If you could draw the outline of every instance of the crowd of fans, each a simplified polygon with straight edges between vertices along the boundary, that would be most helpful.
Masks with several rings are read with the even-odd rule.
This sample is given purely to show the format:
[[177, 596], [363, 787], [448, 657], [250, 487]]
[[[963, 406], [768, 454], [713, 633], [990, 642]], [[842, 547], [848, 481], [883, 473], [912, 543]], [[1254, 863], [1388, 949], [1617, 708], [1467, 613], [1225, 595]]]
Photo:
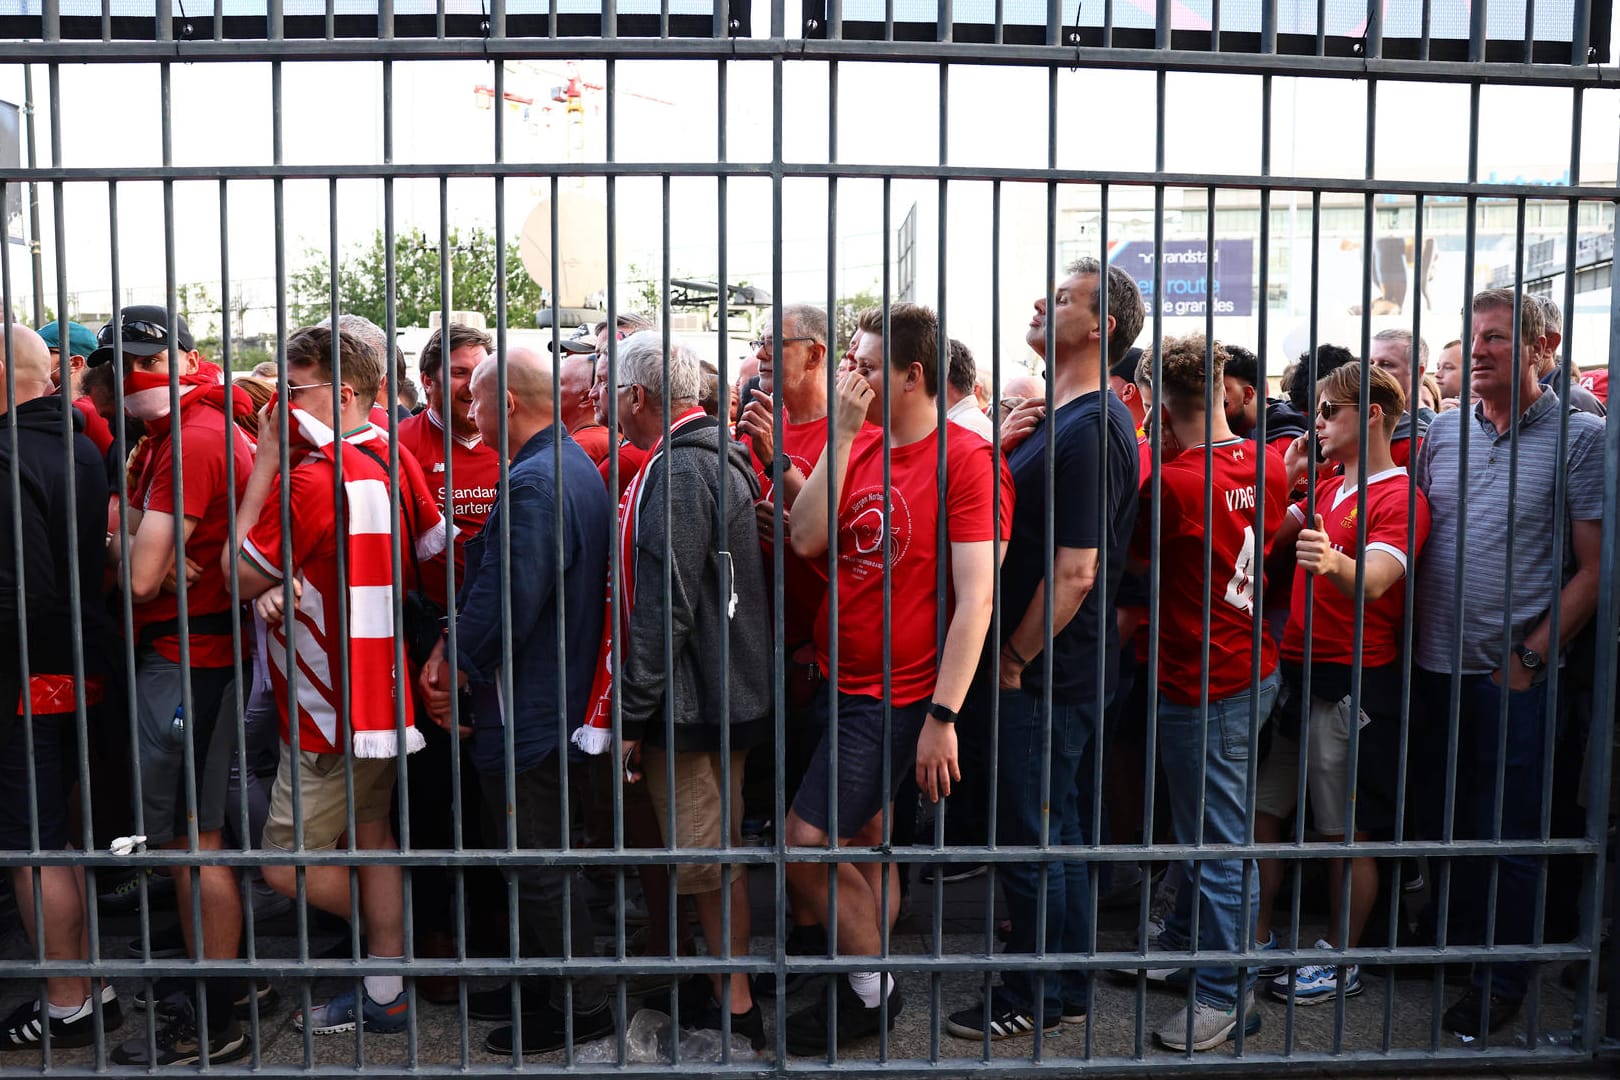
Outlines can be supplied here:
[[[413, 867], [408, 943], [403, 868], [381, 860], [303, 862], [299, 852], [412, 848], [612, 846], [616, 819], [626, 847], [736, 848], [762, 783], [790, 848], [910, 843], [919, 802], [949, 800], [945, 839], [955, 847], [1278, 841], [1304, 826], [1324, 842], [1447, 836], [1530, 838], [1581, 817], [1573, 791], [1595, 732], [1574, 663], [1554, 701], [1547, 676], [1579, 649], [1595, 606], [1603, 478], [1601, 401], [1561, 378], [1557, 307], [1504, 289], [1474, 296], [1468, 334], [1438, 355], [1403, 330], [1378, 333], [1366, 358], [1327, 344], [1290, 367], [1274, 400], [1253, 352], [1197, 336], [1164, 341], [1158, 362], [1137, 348], [1145, 307], [1129, 275], [1083, 259], [1034, 308], [1025, 339], [1046, 373], [1007, 380], [993, 400], [962, 342], [944, 342], [933, 311], [907, 302], [864, 313], [841, 355], [821, 308], [787, 305], [730, 391], [692, 351], [635, 314], [498, 362], [487, 333], [457, 324], [435, 333], [420, 355], [421, 408], [396, 400], [411, 376], [380, 329], [356, 316], [291, 332], [277, 367], [227, 379], [162, 307], [127, 307], [97, 334], [76, 323], [6, 327], [0, 576], [0, 690], [19, 702], [0, 739], [0, 845], [52, 851], [130, 831], [171, 856], [168, 875], [135, 874], [119, 888], [137, 908], [171, 887], [180, 921], [173, 954], [232, 961], [256, 906], [295, 896], [343, 921], [359, 913], [372, 972], [406, 957], [456, 956], [451, 871]], [[1267, 964], [1283, 864], [1214, 856], [1168, 867], [1037, 858], [997, 862], [1007, 953], [1081, 954], [1095, 949], [1094, 872], [1114, 891], [1152, 889], [1152, 916], [1129, 974], [1182, 992], [1154, 1032], [1165, 1048], [1207, 1050], [1262, 1024], [1261, 994], [1306, 1006], [1361, 992], [1355, 949], [1400, 860], [1328, 858], [1332, 918], [1312, 964]], [[897, 863], [836, 860], [787, 864], [791, 956], [877, 957], [909, 885]], [[135, 996], [159, 1021], [113, 1051], [119, 1065], [228, 1062], [251, 1051], [243, 1017], [273, 1003], [265, 980], [215, 975], [149, 984]], [[614, 979], [591, 976], [470, 993], [469, 1017], [494, 1021], [489, 1052], [547, 1051], [614, 1031]], [[652, 957], [695, 947], [670, 938], [670, 899], [691, 910], [709, 956], [747, 955], [752, 931], [742, 866], [637, 864]], [[1536, 857], [1458, 861], [1449, 913], [1430, 904], [1421, 941], [1484, 942], [1481, 896], [1494, 885], [1496, 943], [1539, 941], [1560, 913], [1538, 907]], [[1088, 1021], [1089, 973], [1012, 968], [947, 1025], [961, 1039], [1001, 1039]], [[893, 1027], [906, 1005], [889, 972], [853, 970], [786, 1018], [787, 1051], [812, 1056]], [[3, 1022], [0, 1051], [86, 1045], [124, 1020], [113, 986], [87, 975], [55, 977]], [[512, 866], [524, 955], [594, 955], [588, 881], [567, 866]], [[87, 959], [86, 873], [59, 863], [12, 872], [21, 922], [51, 960]], [[766, 1045], [760, 1002], [775, 979], [730, 972], [637, 987], [644, 1002]], [[406, 1031], [413, 1006], [401, 974], [371, 974], [294, 1018], [317, 1033]], [[1468, 1037], [1510, 1023], [1528, 990], [1528, 963], [1478, 964], [1443, 1025]], [[246, 846], [290, 855], [254, 874], [187, 855]], [[1455, 772], [1456, 797], [1409, 779], [1412, 760]], [[933, 862], [923, 880], [961, 881], [983, 865]], [[454, 979], [421, 976], [421, 999], [456, 1002]], [[1154, 956], [1194, 949], [1231, 958], [1190, 968]], [[1162, 815], [1142, 789], [1151, 750]], [[96, 798], [78, 796], [83, 751]], [[819, 980], [795, 970], [785, 994]]]

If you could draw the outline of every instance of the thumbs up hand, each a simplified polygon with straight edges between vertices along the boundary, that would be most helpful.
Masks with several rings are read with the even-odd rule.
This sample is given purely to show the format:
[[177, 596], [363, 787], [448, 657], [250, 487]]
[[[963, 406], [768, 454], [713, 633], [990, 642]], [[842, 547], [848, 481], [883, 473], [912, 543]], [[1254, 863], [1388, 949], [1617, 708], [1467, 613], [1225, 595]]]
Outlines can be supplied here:
[[1296, 543], [1296, 564], [1315, 576], [1333, 573], [1345, 556], [1334, 549], [1326, 533], [1324, 517], [1319, 513], [1314, 517], [1314, 527], [1301, 530]]

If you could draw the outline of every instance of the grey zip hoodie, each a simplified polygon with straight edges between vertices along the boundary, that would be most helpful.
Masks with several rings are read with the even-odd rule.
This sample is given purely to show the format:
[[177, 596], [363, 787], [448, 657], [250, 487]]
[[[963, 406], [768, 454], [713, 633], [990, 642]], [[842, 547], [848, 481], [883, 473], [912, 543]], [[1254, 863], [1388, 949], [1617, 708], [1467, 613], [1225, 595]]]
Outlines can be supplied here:
[[[773, 658], [768, 601], [754, 507], [760, 492], [746, 446], [728, 439], [726, 469], [719, 469], [717, 422], [710, 417], [677, 430], [643, 479], [635, 545], [635, 592], [624, 652], [621, 695], [623, 736], [681, 752], [720, 749], [722, 702], [729, 700], [731, 749], [747, 748], [769, 738]], [[674, 670], [666, 671], [664, 640], [666, 621], [671, 637]], [[673, 702], [673, 743], [666, 728], [666, 698]], [[729, 663], [721, 667], [721, 640], [729, 633]], [[721, 487], [725, 490], [725, 522], [718, 521]], [[667, 609], [664, 586], [666, 564], [671, 578]]]

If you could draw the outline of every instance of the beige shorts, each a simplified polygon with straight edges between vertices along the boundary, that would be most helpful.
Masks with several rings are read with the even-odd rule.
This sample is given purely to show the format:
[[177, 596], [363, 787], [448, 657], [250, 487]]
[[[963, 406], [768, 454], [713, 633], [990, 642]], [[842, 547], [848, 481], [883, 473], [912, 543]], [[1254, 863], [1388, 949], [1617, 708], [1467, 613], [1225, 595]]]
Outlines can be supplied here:
[[[682, 848], [721, 848], [721, 754], [717, 752], [678, 752], [674, 754], [675, 791], [673, 831], [670, 819], [670, 804], [665, 750], [643, 745], [641, 759], [647, 790], [665, 843]], [[716, 863], [681, 863], [675, 867], [676, 892], [682, 896], [717, 891], [721, 886], [721, 866]], [[730, 756], [730, 847], [742, 846], [743, 774], [747, 751], [736, 750]], [[743, 876], [743, 866], [730, 866], [731, 882]]]
[[[1306, 778], [1307, 790], [1316, 831], [1325, 836], [1343, 836], [1345, 829], [1345, 800], [1347, 792], [1354, 790], [1349, 773], [1349, 700], [1328, 701], [1312, 695], [1309, 713], [1309, 757]], [[1300, 747], [1298, 741], [1277, 732], [1273, 737], [1270, 753], [1260, 768], [1257, 782], [1256, 811], [1279, 818], [1285, 818], [1294, 811], [1297, 802]]]
[[[297, 773], [305, 850], [334, 849], [347, 830], [348, 799], [345, 778], [345, 754], [299, 751]], [[353, 763], [354, 817], [356, 824], [388, 818], [397, 775], [396, 759], [354, 759]], [[293, 789], [294, 775], [291, 746], [283, 740], [278, 769], [270, 797], [268, 815], [262, 837], [262, 848], [294, 851]]]

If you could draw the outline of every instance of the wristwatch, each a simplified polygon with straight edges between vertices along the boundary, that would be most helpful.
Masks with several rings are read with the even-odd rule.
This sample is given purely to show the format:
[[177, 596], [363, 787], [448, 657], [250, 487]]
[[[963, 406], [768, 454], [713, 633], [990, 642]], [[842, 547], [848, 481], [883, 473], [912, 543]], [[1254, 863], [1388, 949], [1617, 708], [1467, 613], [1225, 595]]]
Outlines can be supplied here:
[[1524, 668], [1531, 671], [1537, 671], [1543, 668], [1545, 663], [1544, 658], [1538, 653], [1519, 643], [1514, 646], [1513, 650]]
[[792, 461], [787, 455], [778, 453], [773, 459], [772, 464], [773, 471], [778, 468], [780, 468], [781, 475], [785, 477], [795, 467]]

